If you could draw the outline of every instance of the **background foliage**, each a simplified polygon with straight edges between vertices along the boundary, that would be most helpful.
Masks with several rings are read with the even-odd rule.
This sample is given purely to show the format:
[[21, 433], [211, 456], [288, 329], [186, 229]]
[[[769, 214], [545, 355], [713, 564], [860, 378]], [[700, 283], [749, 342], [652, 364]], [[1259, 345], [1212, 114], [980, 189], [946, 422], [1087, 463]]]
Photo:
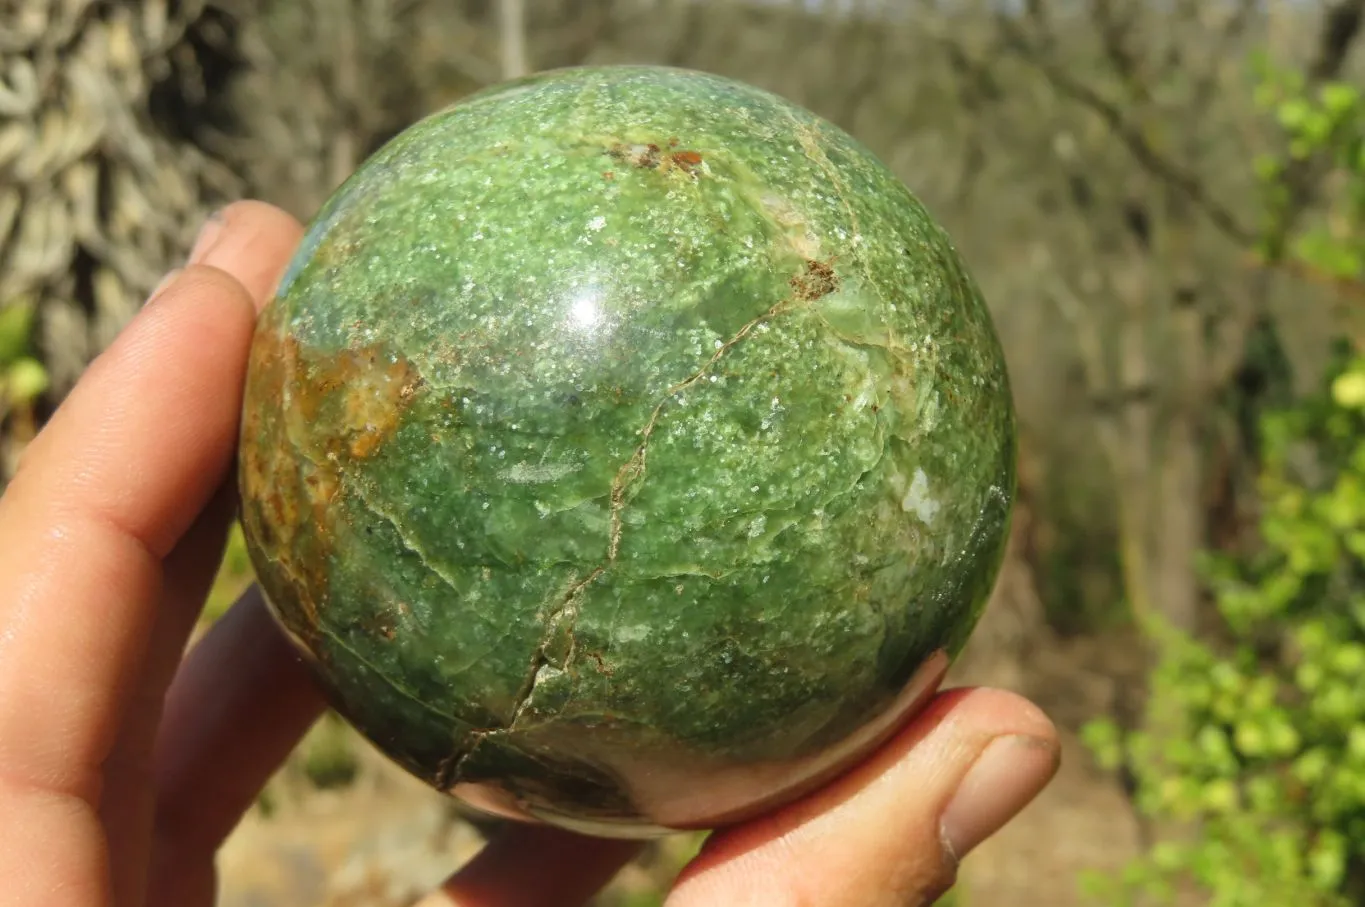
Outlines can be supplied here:
[[[1136, 806], [1150, 815], [1192, 823], [1184, 833], [1158, 842], [1116, 878], [1091, 880], [1092, 890], [1107, 904], [1169, 903], [1192, 887], [1216, 907], [1247, 907], [1268, 903], [1343, 907], [1365, 900], [1365, 543], [1365, 355], [1346, 338], [1337, 344], [1320, 389], [1290, 407], [1269, 412], [1260, 419], [1259, 546], [1242, 557], [1210, 556], [1205, 573], [1222, 631], [1199, 639], [1167, 627], [1151, 628], [1158, 655], [1147, 709], [1165, 734], [1120, 732], [1110, 721], [1091, 724], [1087, 733], [1100, 759], [1113, 766], [1126, 762], [1138, 778]], [[1329, 170], [1333, 189], [1315, 221], [1291, 233], [1281, 250], [1262, 248], [1268, 255], [1283, 254], [1294, 266], [1358, 297], [1365, 258], [1365, 98], [1356, 86], [1331, 81], [1311, 90], [1300, 72], [1268, 70], [1258, 97], [1286, 134], [1287, 153], [1261, 161], [1272, 235], [1283, 212], [1291, 172], [1312, 162]]]
[[[1037, 699], [1063, 727], [1064, 771], [1038, 804], [969, 860], [954, 898], [961, 904], [1365, 905], [1365, 517], [1365, 70], [1360, 50], [1365, 0], [948, 0], [0, 0], [0, 483], [52, 408], [187, 247], [204, 213], [234, 197], [261, 196], [305, 218], [370, 151], [415, 118], [502, 77], [567, 64], [647, 61], [716, 71], [773, 89], [847, 127], [888, 162], [949, 228], [983, 285], [1007, 351], [1022, 425], [1020, 492], [1011, 547], [994, 600], [954, 679], [1008, 685]], [[330, 716], [301, 745], [224, 854], [225, 904], [408, 904], [480, 843], [463, 816], [409, 787]], [[691, 836], [655, 847], [603, 897], [602, 904], [660, 904], [661, 888], [698, 844]], [[218, 617], [252, 579], [239, 536], [234, 534], [204, 619]]]

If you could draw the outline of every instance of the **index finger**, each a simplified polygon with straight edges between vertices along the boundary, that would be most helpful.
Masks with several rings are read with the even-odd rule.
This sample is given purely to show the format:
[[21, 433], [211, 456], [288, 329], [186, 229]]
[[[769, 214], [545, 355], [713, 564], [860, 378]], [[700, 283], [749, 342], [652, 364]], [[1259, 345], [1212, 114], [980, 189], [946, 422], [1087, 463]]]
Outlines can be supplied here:
[[113, 740], [115, 720], [142, 658], [162, 580], [161, 562], [225, 478], [231, 458], [245, 347], [255, 318], [250, 295], [233, 277], [211, 268], [190, 267], [142, 310], [89, 371], [24, 455], [17, 475], [0, 500], [0, 774], [73, 792], [87, 786]]
[[[0, 499], [0, 785], [94, 803], [100, 796], [101, 766], [115, 740], [120, 718], [142, 665], [163, 582], [163, 560], [224, 481], [233, 456], [247, 348], [255, 319], [254, 295], [266, 294], [254, 269], [236, 276], [212, 266], [194, 265], [185, 269], [150, 301], [90, 368], [23, 457], [18, 474]], [[287, 255], [294, 243], [286, 241], [280, 253]]]

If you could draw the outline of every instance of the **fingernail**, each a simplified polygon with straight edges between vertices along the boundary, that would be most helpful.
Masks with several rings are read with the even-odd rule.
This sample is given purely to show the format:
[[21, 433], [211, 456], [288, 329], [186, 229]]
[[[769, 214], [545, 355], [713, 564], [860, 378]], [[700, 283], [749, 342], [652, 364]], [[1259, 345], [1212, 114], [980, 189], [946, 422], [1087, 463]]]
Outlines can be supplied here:
[[177, 268], [168, 272], [153, 289], [149, 295], [147, 301], [149, 303], [159, 297], [175, 280], [182, 273], [182, 269]]
[[1059, 754], [1055, 746], [1048, 741], [1026, 736], [1005, 736], [991, 741], [970, 769], [950, 801], [941, 818], [941, 836], [948, 857], [955, 863], [960, 861], [972, 850], [1002, 827], [1036, 797], [1057, 771]]
[[217, 211], [212, 214], [201, 228], [192, 247], [188, 260], [192, 264], [201, 262], [217, 242], [222, 232], [225, 220], [222, 211]]

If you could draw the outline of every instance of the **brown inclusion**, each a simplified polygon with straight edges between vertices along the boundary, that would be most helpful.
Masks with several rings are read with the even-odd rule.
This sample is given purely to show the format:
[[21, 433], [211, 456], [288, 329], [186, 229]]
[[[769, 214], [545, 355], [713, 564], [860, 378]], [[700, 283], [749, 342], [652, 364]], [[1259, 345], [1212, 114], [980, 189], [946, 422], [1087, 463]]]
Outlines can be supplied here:
[[839, 279], [830, 262], [808, 260], [804, 271], [792, 277], [789, 282], [798, 300], [813, 301], [838, 290], [839, 286]]
[[257, 332], [250, 354], [246, 400], [279, 402], [276, 406], [254, 406], [243, 417], [240, 474], [243, 528], [254, 551], [265, 552], [253, 560], [260, 580], [286, 627], [313, 649], [329, 588], [328, 563], [333, 549], [339, 511], [336, 505], [353, 464], [375, 456], [400, 425], [401, 418], [422, 385], [413, 364], [379, 344], [348, 348], [333, 353], [309, 350], [279, 328], [268, 310]]

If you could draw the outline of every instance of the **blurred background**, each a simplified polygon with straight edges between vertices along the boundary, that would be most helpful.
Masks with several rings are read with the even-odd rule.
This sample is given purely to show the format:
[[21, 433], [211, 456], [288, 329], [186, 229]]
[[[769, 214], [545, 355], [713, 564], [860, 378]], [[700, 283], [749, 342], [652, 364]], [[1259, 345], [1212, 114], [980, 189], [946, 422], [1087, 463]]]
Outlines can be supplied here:
[[[954, 672], [954, 682], [1000, 684], [1035, 698], [1063, 728], [1066, 761], [1053, 787], [1013, 825], [970, 857], [949, 900], [956, 905], [1175, 905], [1343, 907], [1365, 904], [1365, 247], [1365, 0], [228, 0], [0, 0], [0, 478], [79, 375], [183, 254], [206, 213], [239, 196], [266, 198], [305, 220], [368, 153], [416, 118], [504, 77], [566, 65], [649, 61], [719, 72], [777, 91], [852, 131], [903, 177], [954, 236], [990, 300], [1009, 360], [1022, 423], [1020, 494], [1010, 550], [988, 613]], [[407, 905], [478, 848], [482, 838], [446, 801], [404, 778], [330, 716], [300, 746], [222, 854], [225, 907]], [[601, 896], [600, 907], [660, 905], [666, 882], [700, 843], [691, 835], [658, 843]], [[236, 536], [203, 621], [211, 622], [250, 581], [250, 568]]]

